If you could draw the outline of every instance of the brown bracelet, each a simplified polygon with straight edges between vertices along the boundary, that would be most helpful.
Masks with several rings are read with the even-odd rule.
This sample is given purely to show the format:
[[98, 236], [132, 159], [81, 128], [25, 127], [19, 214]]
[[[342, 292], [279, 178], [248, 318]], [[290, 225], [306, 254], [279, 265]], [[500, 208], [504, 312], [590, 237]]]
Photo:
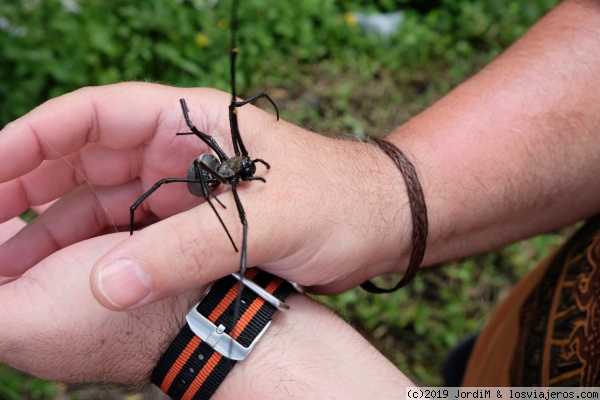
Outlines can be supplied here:
[[426, 243], [428, 232], [428, 221], [427, 210], [423, 190], [418, 178], [416, 170], [404, 153], [393, 144], [387, 141], [379, 139], [370, 139], [368, 142], [377, 146], [385, 152], [394, 162], [400, 171], [405, 181], [411, 213], [413, 229], [412, 232], [412, 248], [407, 269], [402, 279], [393, 287], [389, 289], [385, 289], [378, 287], [370, 281], [365, 282], [360, 286], [365, 290], [372, 293], [388, 293], [393, 292], [404, 286], [412, 280], [416, 274], [423, 260], [426, 247]]

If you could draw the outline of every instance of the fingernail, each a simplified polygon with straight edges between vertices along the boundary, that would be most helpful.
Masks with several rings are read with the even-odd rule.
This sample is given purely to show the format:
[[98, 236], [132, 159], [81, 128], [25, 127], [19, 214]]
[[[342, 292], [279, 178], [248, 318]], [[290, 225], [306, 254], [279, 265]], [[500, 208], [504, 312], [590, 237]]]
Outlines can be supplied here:
[[103, 296], [113, 305], [120, 308], [127, 308], [141, 304], [143, 300], [149, 296], [151, 292], [149, 281], [137, 263], [132, 259], [125, 258], [114, 260], [100, 267], [98, 278], [98, 283], [99, 289]]

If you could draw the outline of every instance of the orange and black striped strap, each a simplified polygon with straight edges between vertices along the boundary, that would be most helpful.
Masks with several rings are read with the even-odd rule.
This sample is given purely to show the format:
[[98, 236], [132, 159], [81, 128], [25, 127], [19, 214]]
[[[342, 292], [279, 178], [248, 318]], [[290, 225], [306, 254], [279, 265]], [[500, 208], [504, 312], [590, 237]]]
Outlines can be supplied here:
[[[151, 375], [151, 381], [174, 400], [209, 399], [237, 362], [227, 358], [218, 352], [192, 332], [188, 324], [186, 324], [165, 352]], [[233, 311], [240, 284], [233, 276], [228, 276], [218, 281], [210, 290], [195, 309], [216, 326], [221, 325], [227, 327], [225, 333], [245, 347], [249, 347], [269, 322], [277, 309], [248, 288], [243, 288], [240, 316], [233, 332], [229, 331], [233, 321]], [[294, 290], [289, 282], [253, 267], [247, 271], [246, 278], [251, 280], [282, 301]]]

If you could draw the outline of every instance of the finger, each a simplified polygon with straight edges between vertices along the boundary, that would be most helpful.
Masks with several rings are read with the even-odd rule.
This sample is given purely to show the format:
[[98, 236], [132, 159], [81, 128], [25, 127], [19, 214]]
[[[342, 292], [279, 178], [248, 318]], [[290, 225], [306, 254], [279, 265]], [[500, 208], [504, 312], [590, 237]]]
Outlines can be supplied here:
[[[16, 217], [11, 219], [0, 224], [0, 246], [14, 236], [18, 232], [25, 227], [27, 223], [23, 219]], [[41, 206], [37, 206], [32, 209], [34, 212], [39, 213], [43, 212], [49, 205], [43, 205]]]
[[12, 236], [27, 224], [19, 218], [14, 218], [10, 220], [0, 224], [0, 244], [4, 243], [12, 237]]
[[[96, 265], [92, 274], [92, 289], [99, 302], [109, 309], [121, 309], [138, 307], [173, 295], [209, 282], [238, 270], [240, 266], [240, 253], [235, 251], [215, 214], [208, 204], [203, 204], [188, 211], [159, 222], [133, 235], [106, 254]], [[228, 207], [224, 210], [218, 207], [221, 216], [236, 243], [241, 244], [242, 228], [231, 193], [225, 192], [218, 197]], [[265, 258], [273, 258], [286, 251], [285, 246], [273, 246], [273, 240], [268, 241], [252, 240], [248, 248], [248, 267]], [[266, 224], [251, 224], [250, 230], [255, 238], [265, 237], [265, 233], [261, 231]], [[247, 217], [252, 221], [258, 220], [257, 214], [264, 209], [252, 208]], [[260, 190], [258, 186], [248, 185], [248, 192]], [[243, 201], [249, 193], [241, 193]]]
[[25, 227], [25, 222], [19, 225], [24, 228], [0, 246], [0, 275], [10, 277], [19, 276], [34, 265], [54, 252], [69, 245], [96, 235], [107, 227], [112, 227], [113, 233], [118, 225], [125, 225], [129, 220], [128, 208], [123, 205], [133, 201], [135, 194], [134, 183], [120, 186], [94, 188], [84, 185], [55, 203]]
[[83, 184], [94, 185], [117, 185], [132, 180], [132, 176], [137, 176], [139, 172], [131, 170], [128, 152], [114, 150], [92, 145], [82, 150], [81, 154], [76, 154], [57, 160], [51, 160], [43, 161], [41, 165], [33, 171], [23, 176], [8, 182], [0, 184], [0, 196], [3, 200], [3, 206], [0, 210], [0, 222], [20, 214], [28, 208], [46, 203], [64, 196], [69, 192]]
[[[25, 222], [18, 218], [14, 218], [10, 220], [0, 224], [0, 245], [4, 243], [8, 240], [17, 232], [25, 226]], [[11, 276], [4, 276], [0, 270], [0, 286], [8, 283], [12, 281], [17, 278]]]
[[38, 215], [42, 213], [50, 207], [55, 201], [51, 201], [41, 205], [38, 205], [30, 207], [31, 211], [32, 211]]
[[[181, 93], [180, 89], [157, 85], [141, 83], [124, 83], [102, 87], [85, 88], [48, 101], [31, 112], [9, 124], [0, 131], [0, 160], [4, 160], [0, 173], [0, 182], [5, 182], [23, 175], [38, 166], [42, 160], [56, 159], [81, 149], [88, 143], [96, 142], [112, 149], [129, 149], [147, 141], [160, 129], [176, 130], [181, 124], [181, 118], [176, 112], [164, 113], [165, 110], [177, 110], [177, 99]], [[162, 120], [163, 115], [167, 115], [167, 120]]]

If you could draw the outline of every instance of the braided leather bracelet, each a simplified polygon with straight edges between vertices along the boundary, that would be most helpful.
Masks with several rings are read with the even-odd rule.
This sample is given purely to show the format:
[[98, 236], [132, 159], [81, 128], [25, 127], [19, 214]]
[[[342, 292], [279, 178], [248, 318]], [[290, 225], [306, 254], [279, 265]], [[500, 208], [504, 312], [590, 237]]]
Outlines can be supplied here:
[[412, 280], [416, 274], [423, 260], [426, 247], [426, 241], [428, 233], [428, 221], [427, 210], [422, 187], [419, 181], [416, 170], [404, 153], [393, 144], [387, 141], [379, 139], [370, 139], [368, 142], [377, 146], [385, 152], [394, 162], [403, 176], [406, 186], [412, 219], [412, 248], [407, 269], [404, 276], [394, 287], [387, 289], [378, 287], [370, 281], [364, 282], [361, 286], [363, 289], [372, 293], [388, 293], [393, 292], [404, 286]]

